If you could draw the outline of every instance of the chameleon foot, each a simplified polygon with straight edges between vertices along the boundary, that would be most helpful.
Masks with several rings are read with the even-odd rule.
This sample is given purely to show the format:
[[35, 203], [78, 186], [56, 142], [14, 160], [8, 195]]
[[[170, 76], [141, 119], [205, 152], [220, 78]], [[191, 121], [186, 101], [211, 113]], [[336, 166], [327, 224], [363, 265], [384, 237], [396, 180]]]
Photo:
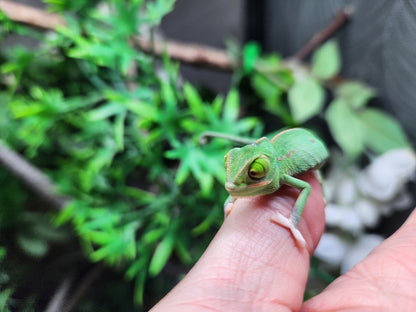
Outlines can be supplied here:
[[293, 220], [289, 218], [285, 217], [279, 213], [276, 213], [271, 216], [270, 220], [275, 223], [284, 227], [288, 228], [293, 236], [298, 247], [303, 248], [305, 247], [306, 243], [302, 235], [295, 225]]

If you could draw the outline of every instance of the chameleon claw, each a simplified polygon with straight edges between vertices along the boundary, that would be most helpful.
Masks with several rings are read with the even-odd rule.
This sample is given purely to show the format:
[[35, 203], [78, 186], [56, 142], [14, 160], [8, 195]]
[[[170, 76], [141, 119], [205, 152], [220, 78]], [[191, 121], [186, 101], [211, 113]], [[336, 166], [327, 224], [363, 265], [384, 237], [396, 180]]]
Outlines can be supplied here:
[[230, 214], [234, 207], [234, 204], [233, 203], [229, 203], [225, 205], [224, 208], [224, 214], [226, 218], [229, 214]]
[[299, 248], [303, 249], [306, 246], [306, 242], [301, 233], [297, 228], [295, 225], [293, 220], [289, 218], [283, 216], [283, 215], [279, 213], [275, 213], [269, 218], [272, 222], [282, 226], [290, 230], [291, 233], [295, 240], [295, 242]]

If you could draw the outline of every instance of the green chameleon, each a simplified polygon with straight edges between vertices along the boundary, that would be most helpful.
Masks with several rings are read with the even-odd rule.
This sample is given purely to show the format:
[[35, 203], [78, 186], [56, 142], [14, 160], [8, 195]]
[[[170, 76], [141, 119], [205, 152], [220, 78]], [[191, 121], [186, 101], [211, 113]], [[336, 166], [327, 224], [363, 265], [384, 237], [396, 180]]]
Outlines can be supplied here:
[[311, 189], [310, 184], [295, 177], [309, 170], [320, 168], [329, 156], [328, 150], [322, 141], [308, 130], [301, 128], [294, 128], [279, 133], [270, 140], [264, 136], [253, 143], [239, 148], [233, 148], [224, 156], [226, 175], [226, 181], [225, 188], [230, 195], [224, 204], [225, 216], [229, 215], [232, 209], [235, 198], [269, 194], [276, 191], [283, 183], [292, 186], [301, 190], [290, 217], [285, 217], [278, 213], [271, 216], [271, 221], [289, 229], [300, 247], [305, 247], [305, 241], [297, 226]]

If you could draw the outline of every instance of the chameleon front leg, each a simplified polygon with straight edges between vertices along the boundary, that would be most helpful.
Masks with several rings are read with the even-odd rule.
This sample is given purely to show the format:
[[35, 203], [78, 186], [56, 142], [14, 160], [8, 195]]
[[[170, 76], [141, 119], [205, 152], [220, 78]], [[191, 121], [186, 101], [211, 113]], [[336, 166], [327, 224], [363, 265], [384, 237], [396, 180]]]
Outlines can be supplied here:
[[271, 221], [276, 223], [289, 229], [294, 237], [297, 244], [301, 247], [305, 247], [306, 243], [302, 235], [297, 227], [302, 213], [304, 209], [306, 202], [311, 190], [311, 186], [306, 182], [288, 175], [284, 175], [282, 178], [283, 182], [291, 186], [301, 189], [301, 191], [295, 203], [294, 208], [289, 218], [285, 217], [279, 213], [275, 213], [275, 214], [271, 216]]

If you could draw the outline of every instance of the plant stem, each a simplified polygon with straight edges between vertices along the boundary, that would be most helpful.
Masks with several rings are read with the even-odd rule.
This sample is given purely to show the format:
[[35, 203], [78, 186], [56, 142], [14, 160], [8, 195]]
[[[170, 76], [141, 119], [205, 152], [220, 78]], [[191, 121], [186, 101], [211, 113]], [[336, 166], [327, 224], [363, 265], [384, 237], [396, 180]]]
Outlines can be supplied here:
[[56, 188], [47, 176], [21, 156], [6, 146], [0, 141], [0, 164], [2, 165], [10, 172], [37, 194], [39, 195], [54, 207], [60, 210], [64, 208], [69, 201], [69, 199], [57, 193]]
[[355, 9], [351, 6], [347, 6], [337, 14], [335, 16], [331, 22], [324, 28], [312, 36], [312, 38], [299, 50], [291, 57], [300, 61], [302, 60], [314, 51], [320, 44], [326, 40], [331, 36], [345, 24], [353, 13]]

